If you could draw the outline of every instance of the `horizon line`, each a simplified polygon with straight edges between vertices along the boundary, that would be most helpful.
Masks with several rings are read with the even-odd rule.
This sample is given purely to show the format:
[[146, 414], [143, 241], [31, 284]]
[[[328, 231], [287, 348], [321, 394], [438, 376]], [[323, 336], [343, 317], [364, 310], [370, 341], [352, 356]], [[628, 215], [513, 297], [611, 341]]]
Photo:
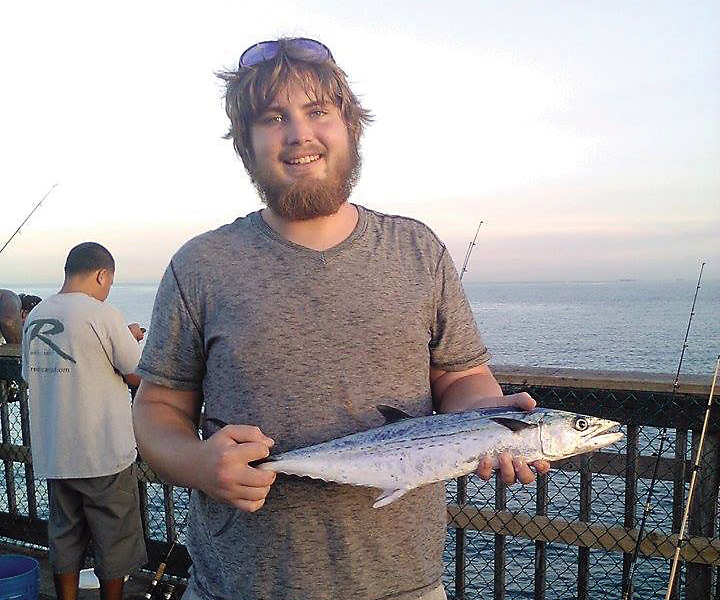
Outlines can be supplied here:
[[[550, 284], [602, 283], [662, 283], [685, 282], [692, 281], [688, 278], [650, 278], [646, 279], [636, 278], [592, 279], [546, 279], [484, 280], [465, 280], [463, 284], [533, 284], [537, 283]], [[13, 282], [3, 283], [1, 287], [8, 289], [31, 286], [40, 287], [62, 286], [62, 281], [51, 281], [39, 282]], [[146, 286], [150, 285], [155, 286], [159, 285], [160, 279], [156, 280], [130, 281], [115, 281], [113, 285], [142, 286]], [[714, 283], [720, 281], [720, 277], [713, 279], [706, 279], [705, 283]]]

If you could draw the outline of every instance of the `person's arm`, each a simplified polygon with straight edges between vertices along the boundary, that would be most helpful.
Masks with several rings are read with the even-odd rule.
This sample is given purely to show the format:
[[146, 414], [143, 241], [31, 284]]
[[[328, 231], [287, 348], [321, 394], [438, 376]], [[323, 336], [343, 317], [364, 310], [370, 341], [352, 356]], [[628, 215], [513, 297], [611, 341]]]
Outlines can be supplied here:
[[[462, 371], [454, 372], [431, 368], [430, 377], [433, 399], [437, 412], [444, 413], [465, 411], [480, 408], [487, 408], [503, 406], [512, 406], [527, 410], [535, 408], [536, 402], [530, 395], [524, 392], [505, 396], [490, 369], [485, 364]], [[499, 469], [503, 481], [508, 484], [518, 481], [524, 484], [531, 483], [536, 478], [530, 466], [534, 467], [538, 473], [546, 473], [550, 468], [549, 462], [542, 460], [528, 464], [503, 452], [499, 459]], [[483, 459], [475, 472], [485, 480], [489, 479], [493, 471], [490, 459]]]
[[178, 485], [199, 489], [215, 499], [249, 512], [257, 511], [263, 504], [276, 475], [272, 472], [249, 467], [249, 462], [267, 457], [274, 441], [263, 434], [258, 427], [243, 425], [228, 425], [204, 441], [198, 438], [197, 431], [202, 400], [200, 391], [175, 390], [143, 380], [136, 395], [133, 407], [133, 420], [135, 434], [141, 456], [164, 481]]
[[[128, 326], [129, 331], [138, 343], [144, 338], [145, 329], [140, 327], [139, 323], [130, 323]], [[141, 382], [141, 378], [137, 375], [133, 373], [123, 373], [122, 378], [129, 387], [134, 388], [138, 388]]]
[[122, 377], [125, 382], [129, 387], [134, 388], [138, 388], [140, 385], [142, 380], [139, 376], [133, 373], [129, 373], [127, 374], [123, 374]]
[[22, 304], [19, 296], [10, 290], [2, 289], [0, 292], [0, 332], [6, 343], [13, 344], [20, 343], [22, 339], [22, 325], [21, 314]]

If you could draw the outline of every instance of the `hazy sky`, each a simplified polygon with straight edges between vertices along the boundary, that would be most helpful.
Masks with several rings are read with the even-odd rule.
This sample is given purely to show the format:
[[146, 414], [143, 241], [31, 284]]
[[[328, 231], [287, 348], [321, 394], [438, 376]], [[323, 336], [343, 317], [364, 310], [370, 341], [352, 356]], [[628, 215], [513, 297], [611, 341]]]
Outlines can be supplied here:
[[117, 258], [117, 282], [157, 281], [173, 252], [190, 237], [259, 208], [259, 202], [229, 141], [221, 139], [227, 127], [216, 70], [234, 66], [242, 50], [256, 41], [287, 35], [312, 36], [325, 42], [376, 119], [363, 140], [363, 174], [352, 200], [374, 209], [416, 217], [429, 224], [448, 245], [459, 269], [478, 222], [484, 220], [467, 276], [468, 281], [654, 279], [695, 278], [700, 259], [707, 260], [706, 278], [720, 278], [720, 4], [715, 1], [461, 0], [410, 1], [273, 1], [259, 2], [13, 2], [3, 8], [2, 87], [0, 98], [0, 246], [53, 183], [58, 187], [0, 257], [0, 284], [59, 280], [67, 251], [77, 243], [93, 239], [107, 246]]

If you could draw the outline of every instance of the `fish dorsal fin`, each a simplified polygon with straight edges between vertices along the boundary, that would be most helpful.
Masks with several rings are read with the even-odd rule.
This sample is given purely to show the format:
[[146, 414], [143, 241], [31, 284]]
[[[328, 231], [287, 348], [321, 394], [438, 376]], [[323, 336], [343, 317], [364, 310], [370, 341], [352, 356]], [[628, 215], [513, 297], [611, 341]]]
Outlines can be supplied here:
[[538, 426], [537, 424], [533, 423], [529, 423], [521, 420], [505, 417], [494, 417], [489, 420], [491, 420], [510, 429], [511, 431], [516, 432], [529, 428], [534, 428]]
[[408, 418], [412, 418], [410, 415], [399, 409], [386, 405], [377, 405], [376, 407], [379, 412], [383, 415], [385, 419], [387, 424], [393, 423]]

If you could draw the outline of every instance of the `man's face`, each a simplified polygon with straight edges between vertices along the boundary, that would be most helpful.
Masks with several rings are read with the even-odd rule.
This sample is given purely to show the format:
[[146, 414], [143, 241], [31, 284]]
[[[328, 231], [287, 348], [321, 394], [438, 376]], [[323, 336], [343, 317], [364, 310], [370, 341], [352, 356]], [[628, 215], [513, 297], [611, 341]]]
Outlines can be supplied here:
[[254, 122], [251, 128], [251, 140], [254, 157], [251, 177], [266, 204], [279, 216], [294, 221], [334, 214], [347, 199], [357, 176], [359, 161], [357, 149], [351, 141], [347, 127], [337, 107], [333, 104], [319, 102], [298, 85], [289, 85]]

